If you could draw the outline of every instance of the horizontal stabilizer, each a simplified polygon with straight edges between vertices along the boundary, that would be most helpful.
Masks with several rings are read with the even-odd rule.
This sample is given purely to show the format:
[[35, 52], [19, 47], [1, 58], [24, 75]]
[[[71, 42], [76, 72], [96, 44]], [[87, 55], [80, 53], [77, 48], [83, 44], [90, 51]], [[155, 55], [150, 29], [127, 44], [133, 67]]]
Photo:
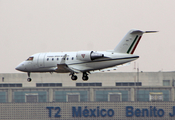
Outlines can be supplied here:
[[134, 30], [130, 32], [130, 34], [134, 34], [145, 33], [154, 33], [159, 31], [144, 31], [138, 30]]
[[143, 33], [154, 33], [159, 31], [146, 31]]

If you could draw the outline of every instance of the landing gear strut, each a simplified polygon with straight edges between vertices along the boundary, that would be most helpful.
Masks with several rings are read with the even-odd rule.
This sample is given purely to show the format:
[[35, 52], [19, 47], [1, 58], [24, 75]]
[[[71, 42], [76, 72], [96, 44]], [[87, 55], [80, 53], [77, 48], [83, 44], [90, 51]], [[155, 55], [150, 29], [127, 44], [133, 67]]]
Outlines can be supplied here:
[[82, 77], [83, 81], [87, 81], [88, 79], [88, 74], [85, 72], [83, 72], [83, 76]]
[[30, 72], [28, 72], [28, 76], [27, 81], [30, 82], [33, 80], [30, 78]]
[[78, 77], [75, 75], [73, 74], [75, 73], [70, 73], [71, 76], [72, 74], [71, 78], [73, 81], [77, 80]]

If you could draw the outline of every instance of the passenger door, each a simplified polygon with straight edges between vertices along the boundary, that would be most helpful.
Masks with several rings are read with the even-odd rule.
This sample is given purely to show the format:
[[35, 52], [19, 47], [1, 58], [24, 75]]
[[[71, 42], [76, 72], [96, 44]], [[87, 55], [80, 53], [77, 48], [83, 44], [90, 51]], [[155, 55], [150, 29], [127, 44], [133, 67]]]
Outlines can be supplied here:
[[46, 53], [40, 53], [38, 57], [38, 67], [45, 67], [45, 61], [44, 61]]

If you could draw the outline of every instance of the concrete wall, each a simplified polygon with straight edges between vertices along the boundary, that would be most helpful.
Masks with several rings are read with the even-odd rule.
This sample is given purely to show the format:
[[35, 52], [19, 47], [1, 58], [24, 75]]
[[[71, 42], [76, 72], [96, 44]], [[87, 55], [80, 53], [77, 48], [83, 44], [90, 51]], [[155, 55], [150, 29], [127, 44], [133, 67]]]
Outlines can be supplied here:
[[[80, 102], [76, 103], [74, 102], [72, 103], [10, 103], [6, 104], [4, 103], [0, 103], [0, 119], [3, 120], [9, 119], [18, 120], [20, 119], [25, 120], [59, 120], [90, 120], [127, 120], [125, 119], [134, 120], [161, 120], [174, 120], [175, 116], [170, 116], [170, 114], [173, 115], [173, 106], [175, 106], [175, 102]], [[134, 115], [130, 116], [127, 117], [126, 112], [126, 107], [128, 106], [132, 106], [133, 108]], [[146, 116], [146, 111], [143, 116], [142, 110], [147, 108], [148, 112], [148, 116]], [[49, 109], [47, 109], [47, 106], [52, 108], [49, 114]], [[73, 107], [76, 108], [77, 116], [76, 115], [75, 110], [73, 110]], [[138, 116], [135, 115], [135, 111], [137, 108], [137, 114]], [[108, 115], [108, 110], [113, 111], [113, 115], [110, 111]], [[80, 107], [81, 111], [78, 111], [78, 107]], [[86, 113], [82, 112], [86, 109]], [[153, 108], [154, 109], [156, 109], [154, 114]], [[92, 109], [94, 114], [92, 116]], [[97, 112], [97, 111], [99, 110], [99, 116]], [[54, 117], [57, 116], [58, 114], [58, 117]]]
[[162, 80], [170, 80], [171, 86], [172, 84], [172, 80], [175, 80], [175, 72], [141, 72], [137, 73], [133, 72], [109, 72], [105, 73], [97, 73], [91, 74], [89, 75], [89, 79], [88, 81], [84, 81], [81, 79], [82, 75], [83, 74], [78, 74], [78, 80], [76, 81], [72, 81], [69, 75], [70, 74], [62, 74], [52, 73], [54, 74], [46, 73], [33, 73], [31, 74], [32, 82], [27, 82], [27, 74], [25, 73], [1, 73], [0, 76], [0, 83], [22, 83], [23, 85], [23, 87], [35, 87], [36, 85], [36, 83], [62, 83], [64, 87], [65, 86], [71, 87], [72, 86], [76, 86], [76, 82], [102, 82], [102, 86], [115, 86], [115, 83], [118, 82], [142, 82], [142, 86], [162, 86], [163, 84]]

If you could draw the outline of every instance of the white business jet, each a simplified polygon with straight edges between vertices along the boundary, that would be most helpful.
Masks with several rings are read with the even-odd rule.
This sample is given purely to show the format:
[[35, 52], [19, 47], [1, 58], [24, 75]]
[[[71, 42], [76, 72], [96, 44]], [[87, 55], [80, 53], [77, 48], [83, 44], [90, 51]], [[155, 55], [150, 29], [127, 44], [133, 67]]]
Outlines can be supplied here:
[[21, 71], [26, 72], [28, 73], [28, 77], [27, 81], [31, 83], [30, 73], [33, 72], [48, 72], [53, 73], [51, 72], [64, 73], [70, 73], [72, 81], [73, 80], [77, 80], [77, 76], [75, 74], [79, 73], [83, 73], [82, 78], [85, 81], [89, 80], [88, 79], [88, 73], [95, 71], [113, 67], [127, 63], [137, 59], [139, 56], [133, 54], [144, 32], [145, 33], [152, 33], [157, 31], [147, 31], [135, 30], [133, 29], [129, 31], [114, 49], [115, 50], [105, 51], [88, 51], [68, 52], [59, 52], [39, 53], [35, 54], [31, 56], [25, 61], [24, 61], [18, 65], [15, 69]]

